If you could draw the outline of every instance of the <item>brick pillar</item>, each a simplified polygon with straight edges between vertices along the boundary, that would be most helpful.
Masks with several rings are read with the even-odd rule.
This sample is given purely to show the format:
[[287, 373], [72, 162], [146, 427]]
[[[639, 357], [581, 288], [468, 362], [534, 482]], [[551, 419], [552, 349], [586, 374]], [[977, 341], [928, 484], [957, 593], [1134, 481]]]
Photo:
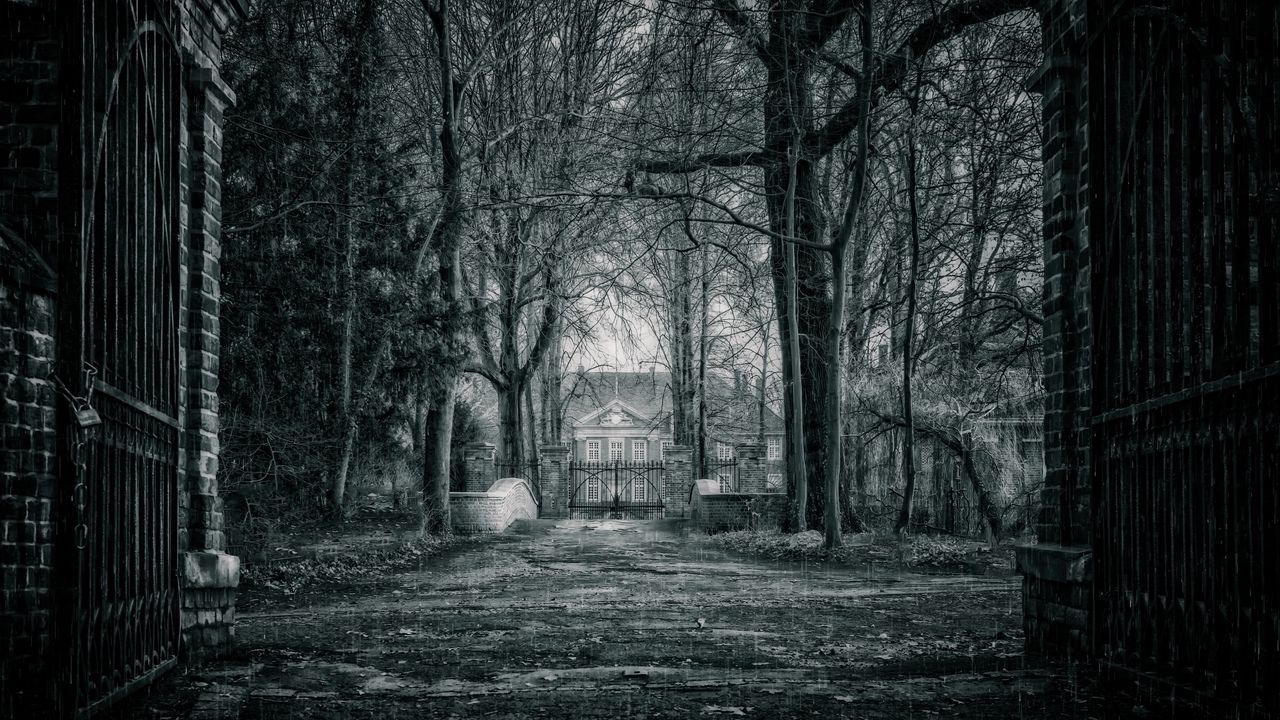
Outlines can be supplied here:
[[1046, 478], [1036, 525], [1040, 544], [1017, 549], [1017, 566], [1023, 577], [1024, 625], [1027, 651], [1066, 653], [1087, 651], [1090, 644], [1089, 613], [1092, 602], [1092, 568], [1090, 543], [1090, 392], [1089, 339], [1090, 335], [1088, 239], [1087, 18], [1084, 0], [1050, 0], [1040, 9], [1046, 56], [1043, 65], [1027, 82], [1028, 89], [1042, 94], [1042, 119], [1044, 127], [1043, 233], [1045, 265], [1044, 306], [1044, 357], [1046, 402], [1044, 442]]
[[666, 517], [688, 517], [690, 493], [693, 482], [692, 449], [687, 446], [672, 446], [665, 450], [663, 459], [664, 513]]
[[538, 516], [545, 518], [563, 518], [569, 515], [569, 447], [561, 445], [544, 445], [539, 448], [540, 455], [541, 503]]
[[495, 445], [481, 442], [467, 444], [462, 447], [464, 470], [464, 484], [463, 491], [470, 492], [486, 492], [496, 479], [495, 456]]
[[737, 459], [737, 491], [745, 493], [763, 493], [768, 491], [767, 487], [766, 447], [762, 445], [750, 444], [734, 446]]
[[1090, 386], [1088, 356], [1089, 330], [1088, 195], [1086, 25], [1084, 3], [1080, 0], [1053, 0], [1041, 11], [1047, 59], [1027, 85], [1042, 94], [1042, 118], [1044, 125], [1044, 168], [1043, 231], [1045, 258], [1044, 329], [1046, 405], [1044, 438], [1046, 481], [1037, 528], [1040, 541], [1081, 546], [1089, 543], [1089, 450]]
[[183, 590], [181, 622], [184, 652], [199, 652], [230, 643], [234, 636], [234, 606], [239, 577], [239, 558], [224, 553], [225, 541], [221, 503], [218, 493], [218, 406], [221, 196], [221, 143], [223, 114], [236, 98], [213, 69], [192, 68], [187, 95], [187, 179], [190, 202], [187, 217], [190, 242], [182, 258], [186, 269], [184, 302], [186, 318], [183, 338], [185, 457], [185, 554], [180, 567]]

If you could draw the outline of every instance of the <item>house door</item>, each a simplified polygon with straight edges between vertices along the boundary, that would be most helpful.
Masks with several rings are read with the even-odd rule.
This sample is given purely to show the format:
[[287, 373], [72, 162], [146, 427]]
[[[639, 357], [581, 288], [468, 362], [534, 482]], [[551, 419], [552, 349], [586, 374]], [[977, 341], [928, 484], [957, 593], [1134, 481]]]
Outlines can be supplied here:
[[1280, 295], [1276, 217], [1277, 118], [1275, 97], [1278, 13], [1275, 3], [1204, 3], [1199, 0], [1132, 1], [1094, 0], [1089, 9], [1088, 146], [1092, 388], [1091, 463], [1096, 590], [1096, 647], [1114, 664], [1165, 675], [1229, 696], [1264, 699], [1275, 710], [1280, 643], [1280, 454]]
[[77, 134], [64, 175], [79, 179], [79, 187], [67, 187], [69, 198], [79, 198], [79, 243], [68, 242], [62, 254], [59, 376], [69, 393], [96, 411], [100, 424], [87, 414], [82, 423], [69, 415], [63, 436], [64, 523], [59, 534], [67, 560], [61, 637], [77, 715], [90, 715], [174, 665], [178, 650], [179, 628], [177, 571], [178, 463], [178, 191], [182, 66], [171, 30], [178, 3], [134, 2], [92, 2], [67, 5], [80, 46], [69, 52], [65, 70], [80, 87]]

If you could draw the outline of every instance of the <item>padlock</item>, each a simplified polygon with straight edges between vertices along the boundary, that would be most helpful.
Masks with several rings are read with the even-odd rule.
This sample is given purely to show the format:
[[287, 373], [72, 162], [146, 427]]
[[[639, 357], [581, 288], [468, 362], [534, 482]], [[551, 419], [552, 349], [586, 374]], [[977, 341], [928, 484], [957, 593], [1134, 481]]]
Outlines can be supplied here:
[[102, 424], [102, 420], [96, 409], [86, 405], [76, 411], [75, 415], [77, 424], [82, 430]]

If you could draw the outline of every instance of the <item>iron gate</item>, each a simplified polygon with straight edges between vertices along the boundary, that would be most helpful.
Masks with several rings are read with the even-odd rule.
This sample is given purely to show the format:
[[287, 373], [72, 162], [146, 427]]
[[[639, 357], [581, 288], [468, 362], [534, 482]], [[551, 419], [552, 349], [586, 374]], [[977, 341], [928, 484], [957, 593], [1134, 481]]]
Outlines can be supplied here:
[[1275, 102], [1278, 13], [1274, 3], [1203, 3], [1198, 0], [1131, 1], [1095, 0], [1090, 4], [1089, 114], [1092, 407], [1093, 541], [1096, 563], [1095, 646], [1115, 665], [1156, 673], [1246, 702], [1259, 701], [1275, 710], [1280, 701], [1274, 681], [1280, 670], [1280, 533], [1275, 522], [1280, 515], [1280, 324], [1276, 220], [1277, 123]]
[[663, 517], [664, 510], [663, 493], [663, 465], [659, 462], [574, 462], [569, 465], [569, 483], [571, 490], [569, 502], [570, 517], [591, 518], [657, 519]]
[[179, 632], [178, 546], [178, 321], [179, 262], [178, 199], [182, 63], [172, 31], [177, 4], [142, 1], [77, 3], [72, 16], [65, 84], [78, 83], [78, 122], [63, 132], [78, 166], [65, 169], [67, 198], [79, 198], [79, 242], [63, 248], [63, 313], [59, 333], [59, 376], [79, 406], [92, 405], [102, 424], [83, 428], [72, 416], [63, 461], [65, 522], [60, 537], [68, 559], [61, 634], [76, 714], [90, 715], [172, 666], [177, 657]]

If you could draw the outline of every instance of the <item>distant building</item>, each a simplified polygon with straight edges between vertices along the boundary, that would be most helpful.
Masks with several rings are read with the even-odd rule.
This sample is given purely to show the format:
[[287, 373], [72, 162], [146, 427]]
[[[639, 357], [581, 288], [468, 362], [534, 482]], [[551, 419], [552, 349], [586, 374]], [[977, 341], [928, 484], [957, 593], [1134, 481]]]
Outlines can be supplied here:
[[[571, 447], [572, 458], [579, 462], [661, 462], [668, 448], [674, 444], [672, 414], [673, 405], [670, 373], [656, 372], [579, 372], [568, 374], [564, 384], [564, 442]], [[710, 375], [707, 379], [707, 475], [717, 476], [716, 467], [734, 463], [736, 445], [758, 445], [763, 434], [769, 483], [781, 489], [783, 474], [783, 419], [765, 403], [761, 428], [761, 408], [755, 384], [739, 375], [732, 380]], [[733, 475], [724, 474], [727, 483]]]

